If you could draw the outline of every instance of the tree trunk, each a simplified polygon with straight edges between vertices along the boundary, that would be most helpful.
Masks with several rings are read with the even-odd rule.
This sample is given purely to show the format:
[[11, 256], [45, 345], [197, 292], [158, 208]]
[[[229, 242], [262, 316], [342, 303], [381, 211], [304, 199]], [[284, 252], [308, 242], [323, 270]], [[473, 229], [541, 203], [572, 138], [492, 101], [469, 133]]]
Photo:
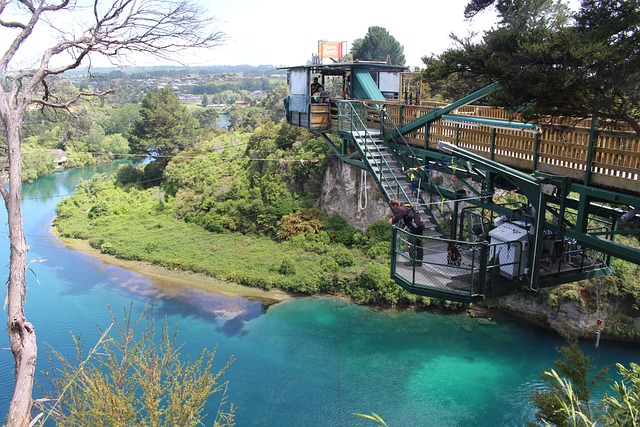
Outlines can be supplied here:
[[[37, 356], [36, 334], [32, 325], [27, 321], [24, 311], [26, 293], [25, 272], [26, 274], [28, 248], [24, 233], [24, 222], [21, 207], [21, 193], [22, 189], [21, 170], [21, 163], [22, 157], [19, 132], [21, 125], [21, 115], [5, 120], [9, 155], [9, 192], [3, 191], [4, 200], [8, 215], [10, 250], [10, 272], [7, 295], [8, 315], [8, 329], [11, 348], [15, 361], [15, 383], [14, 394], [9, 409], [7, 420], [7, 427], [28, 427], [31, 419], [32, 396], [34, 376]], [[10, 112], [5, 119], [12, 115]]]

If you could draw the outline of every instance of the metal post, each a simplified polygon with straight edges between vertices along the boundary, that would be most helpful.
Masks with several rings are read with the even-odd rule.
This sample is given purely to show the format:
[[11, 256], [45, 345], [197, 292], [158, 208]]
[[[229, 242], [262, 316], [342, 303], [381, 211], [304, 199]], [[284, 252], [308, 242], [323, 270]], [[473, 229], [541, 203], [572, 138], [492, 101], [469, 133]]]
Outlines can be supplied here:
[[584, 185], [589, 185], [594, 154], [597, 137], [597, 133], [598, 119], [595, 113], [592, 118], [590, 132], [590, 138], [588, 148], [584, 179]]
[[533, 169], [532, 171], [536, 172], [538, 162], [540, 145], [540, 137], [541, 133], [536, 133], [535, 140], [533, 158]]
[[496, 128], [492, 128], [491, 139], [490, 158], [491, 160], [495, 160], [495, 148], [496, 134], [497, 130]]

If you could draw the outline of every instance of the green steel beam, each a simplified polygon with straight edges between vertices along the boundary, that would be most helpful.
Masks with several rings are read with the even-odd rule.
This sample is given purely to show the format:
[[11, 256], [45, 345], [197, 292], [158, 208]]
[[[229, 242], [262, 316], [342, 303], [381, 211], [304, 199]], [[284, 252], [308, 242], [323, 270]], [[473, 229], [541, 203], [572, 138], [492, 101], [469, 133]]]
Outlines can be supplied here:
[[574, 238], [581, 244], [587, 247], [628, 262], [635, 264], [640, 264], [640, 249], [635, 248], [630, 246], [626, 246], [613, 241], [604, 239], [596, 236], [592, 236], [583, 232], [568, 227], [565, 232], [566, 236]]
[[448, 154], [471, 162], [478, 168], [496, 173], [509, 178], [519, 187], [521, 192], [533, 199], [535, 194], [539, 194], [540, 188], [540, 180], [532, 176], [496, 162], [457, 147], [455, 145], [447, 143], [438, 143], [438, 150], [444, 151]]
[[410, 133], [440, 118], [444, 115], [449, 113], [457, 108], [478, 100], [486, 96], [500, 87], [499, 82], [495, 82], [443, 108], [429, 113], [399, 128], [400, 135], [404, 135]]
[[589, 196], [600, 201], [635, 206], [640, 206], [640, 197], [632, 195], [604, 189], [573, 183], [570, 188], [570, 192], [576, 192], [582, 195]]
[[468, 116], [460, 115], [451, 115], [447, 114], [440, 117], [444, 120], [450, 120], [467, 122], [472, 123], [476, 123], [489, 126], [498, 127], [516, 128], [521, 129], [537, 131], [538, 130], [538, 126], [534, 124], [528, 123], [509, 121]]

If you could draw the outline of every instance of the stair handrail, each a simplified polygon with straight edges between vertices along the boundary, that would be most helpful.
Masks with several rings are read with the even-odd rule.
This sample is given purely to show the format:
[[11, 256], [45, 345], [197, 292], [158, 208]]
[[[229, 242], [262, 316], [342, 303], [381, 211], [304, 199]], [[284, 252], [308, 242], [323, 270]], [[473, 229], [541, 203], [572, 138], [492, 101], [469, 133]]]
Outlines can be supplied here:
[[[423, 166], [419, 156], [415, 152], [412, 147], [400, 132], [399, 129], [389, 114], [387, 113], [386, 108], [382, 107], [381, 109], [381, 118], [380, 122], [381, 134], [386, 132], [385, 124], [390, 123], [392, 127], [392, 131], [395, 131], [393, 139], [396, 144], [400, 145], [404, 145], [410, 154], [411, 162], [409, 166], [414, 168], [416, 165]], [[421, 211], [429, 212], [428, 216], [432, 217], [435, 222], [437, 220], [430, 211], [426, 209], [426, 202], [423, 206], [420, 202], [421, 198], [419, 196], [416, 204], [420, 206]], [[399, 156], [397, 150], [392, 150], [397, 159]], [[398, 144], [397, 138], [401, 140], [402, 144]], [[406, 202], [414, 204], [409, 198]]]
[[389, 114], [387, 113], [386, 108], [383, 107], [380, 111], [381, 111], [381, 119], [380, 123], [381, 131], [384, 135], [386, 128], [385, 130], [384, 124], [388, 122], [393, 126], [394, 133], [392, 138], [395, 143], [398, 144], [397, 137], [399, 137], [405, 147], [407, 148], [411, 155], [412, 160], [414, 161], [410, 166], [415, 166], [415, 164], [422, 166], [421, 162], [419, 161], [419, 157], [414, 151], [411, 146], [401, 133], [399, 129]]
[[[373, 142], [374, 140], [365, 123], [360, 115], [355, 109], [354, 104], [361, 104], [365, 109], [371, 109], [380, 112], [379, 108], [370, 107], [361, 101], [353, 100], [345, 100], [338, 103], [349, 106], [351, 114], [347, 118], [352, 135], [354, 130], [359, 133], [364, 132], [365, 151], [362, 153], [368, 167], [373, 172], [372, 166], [369, 161], [366, 155], [370, 148], [366, 143], [368, 139]], [[381, 166], [377, 181], [386, 183], [388, 186], [381, 186], [382, 191], [387, 193], [387, 188], [392, 192], [394, 188], [396, 193], [386, 194], [385, 195], [389, 201], [392, 197], [398, 197], [400, 200], [411, 201], [404, 189], [401, 182], [398, 180], [396, 171], [390, 166], [376, 144], [375, 143], [376, 150], [379, 155], [381, 164], [383, 163], [387, 171], [391, 172], [393, 180], [388, 179], [383, 173], [383, 169]], [[357, 127], [359, 123], [364, 131], [360, 131]], [[359, 144], [355, 145], [361, 150]], [[354, 124], [354, 117], [357, 119]]]

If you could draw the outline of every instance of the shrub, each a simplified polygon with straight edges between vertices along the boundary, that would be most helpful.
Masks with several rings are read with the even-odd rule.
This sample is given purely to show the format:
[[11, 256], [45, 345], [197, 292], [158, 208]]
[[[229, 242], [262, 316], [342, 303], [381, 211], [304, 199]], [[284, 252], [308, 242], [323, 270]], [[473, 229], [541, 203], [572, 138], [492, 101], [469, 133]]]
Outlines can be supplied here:
[[49, 417], [59, 425], [77, 426], [84, 425], [159, 425], [194, 426], [203, 425], [205, 403], [216, 393], [221, 393], [219, 407], [214, 426], [233, 426], [234, 408], [227, 401], [227, 384], [220, 380], [231, 364], [231, 358], [218, 373], [211, 372], [216, 351], [203, 350], [196, 360], [182, 360], [176, 332], [171, 334], [166, 320], [158, 337], [153, 318], [149, 310], [145, 310], [139, 319], [132, 319], [131, 307], [125, 313], [123, 322], [111, 314], [114, 323], [102, 335], [97, 344], [87, 353], [83, 347], [83, 340], [75, 336], [77, 360], [72, 362], [53, 349], [53, 353], [60, 363], [60, 367], [53, 368], [47, 377], [51, 383], [52, 392], [38, 403], [46, 416], [43, 422]]
[[116, 175], [116, 180], [119, 184], [124, 185], [136, 184], [142, 182], [144, 173], [140, 167], [135, 167], [132, 165], [128, 164], [126, 165], [122, 165], [120, 166]]
[[294, 263], [290, 257], [285, 257], [282, 261], [278, 269], [278, 272], [283, 275], [288, 276], [295, 275], [296, 271]]
[[391, 242], [392, 236], [392, 228], [388, 221], [383, 220], [379, 220], [370, 225], [365, 234], [368, 240], [368, 245], [371, 246], [375, 245], [379, 242]]
[[373, 245], [366, 251], [366, 255], [371, 259], [375, 259], [379, 258], [388, 259], [389, 255], [391, 252], [391, 241], [380, 241]]
[[109, 211], [109, 206], [107, 202], [101, 201], [95, 204], [89, 209], [88, 213], [88, 217], [89, 219], [93, 219], [104, 216], [108, 215]]
[[350, 251], [346, 249], [342, 249], [334, 252], [334, 258], [337, 264], [341, 267], [346, 267], [353, 266], [355, 262], [355, 258], [354, 254]]

